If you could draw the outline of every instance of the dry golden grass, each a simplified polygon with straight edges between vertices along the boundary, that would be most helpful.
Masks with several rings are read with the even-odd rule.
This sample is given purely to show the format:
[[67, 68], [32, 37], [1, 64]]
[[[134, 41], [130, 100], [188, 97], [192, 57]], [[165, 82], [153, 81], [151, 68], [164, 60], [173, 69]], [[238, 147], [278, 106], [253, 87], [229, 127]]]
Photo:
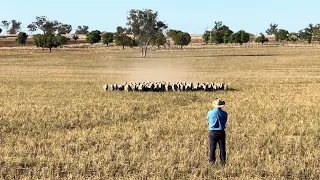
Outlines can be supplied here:
[[[211, 47], [189, 48], [182, 50], [152, 50], [145, 59], [140, 59], [138, 49], [127, 49], [123, 51], [118, 49], [53, 50], [51, 54], [46, 51], [28, 49], [0, 50], [0, 178], [5, 179], [142, 179], [150, 178], [155, 179], [319, 179], [320, 169], [320, 51], [316, 47], [220, 48]], [[111, 83], [142, 80], [191, 81], [203, 81], [226, 82], [235, 90], [224, 92], [170, 92], [166, 93], [104, 92], [101, 87], [106, 83]], [[230, 114], [227, 126], [227, 164], [225, 167], [208, 165], [208, 142], [206, 114], [214, 97], [222, 97], [227, 103], [225, 110]]]

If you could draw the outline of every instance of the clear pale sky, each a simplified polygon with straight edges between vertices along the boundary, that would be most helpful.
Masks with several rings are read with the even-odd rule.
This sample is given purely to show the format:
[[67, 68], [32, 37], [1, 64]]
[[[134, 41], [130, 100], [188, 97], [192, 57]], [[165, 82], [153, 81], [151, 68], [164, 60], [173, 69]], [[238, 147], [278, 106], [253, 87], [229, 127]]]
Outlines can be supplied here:
[[73, 33], [78, 25], [89, 25], [89, 30], [97, 30], [114, 32], [117, 26], [125, 26], [127, 13], [130, 9], [151, 9], [158, 12], [159, 16], [159, 20], [165, 21], [168, 25], [170, 29], [177, 29], [188, 32], [191, 34], [202, 34], [205, 29], [212, 29], [215, 21], [222, 21], [225, 25], [229, 26], [231, 30], [236, 31], [243, 29], [248, 32], [255, 34], [263, 32], [268, 28], [270, 23], [275, 23], [279, 24], [279, 28], [286, 29], [290, 32], [296, 32], [304, 28], [310, 23], [316, 24], [320, 23], [320, 0], [305, 0], [301, 1], [289, 0], [228, 0], [230, 1], [200, 0], [195, 1], [187, 0], [86, 0], [56, 0], [52, 1], [42, 0], [0, 0], [0, 21], [15, 19], [22, 22], [22, 30], [27, 31], [27, 25], [34, 21], [36, 16], [46, 16], [51, 20], [58, 20], [63, 23], [70, 24], [73, 26]]

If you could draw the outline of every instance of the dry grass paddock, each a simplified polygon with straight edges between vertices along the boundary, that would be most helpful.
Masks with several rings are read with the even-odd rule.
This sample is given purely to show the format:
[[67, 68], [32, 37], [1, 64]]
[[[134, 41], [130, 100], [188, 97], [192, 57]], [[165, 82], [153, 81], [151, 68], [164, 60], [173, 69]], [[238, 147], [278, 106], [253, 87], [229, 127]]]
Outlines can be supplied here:
[[[320, 165], [320, 49], [316, 47], [272, 47], [228, 48], [206, 47], [197, 48], [188, 47], [182, 50], [152, 50], [145, 59], [139, 58], [139, 49], [100, 48], [96, 49], [54, 49], [52, 53], [35, 49], [0, 49], [0, 179], [131, 179], [311, 179], [320, 179]], [[164, 93], [112, 92], [105, 92], [102, 88], [105, 83], [116, 83], [160, 80], [169, 81], [226, 82], [233, 90], [225, 92], [168, 92]], [[227, 126], [227, 164], [224, 168], [218, 164], [214, 166], [208, 165], [208, 142], [206, 113], [211, 107], [211, 102], [216, 96], [226, 100], [227, 105], [224, 109], [230, 114]]]

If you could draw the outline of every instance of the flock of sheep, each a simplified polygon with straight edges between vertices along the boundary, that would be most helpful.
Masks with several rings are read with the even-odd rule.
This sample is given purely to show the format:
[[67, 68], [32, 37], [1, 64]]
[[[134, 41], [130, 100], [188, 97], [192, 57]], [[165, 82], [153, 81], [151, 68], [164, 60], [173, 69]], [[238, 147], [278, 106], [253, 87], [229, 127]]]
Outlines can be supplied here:
[[201, 83], [197, 83], [189, 82], [191, 83], [181, 82], [174, 83], [166, 82], [147, 82], [131, 83], [127, 83], [127, 82], [123, 84], [115, 84], [107, 85], [109, 84], [104, 85], [104, 90], [106, 91], [110, 90], [111, 91], [126, 91], [126, 92], [130, 91], [151, 92], [155, 92], [176, 91], [212, 91], [223, 90], [227, 90], [227, 85], [224, 83], [215, 83], [211, 82]]

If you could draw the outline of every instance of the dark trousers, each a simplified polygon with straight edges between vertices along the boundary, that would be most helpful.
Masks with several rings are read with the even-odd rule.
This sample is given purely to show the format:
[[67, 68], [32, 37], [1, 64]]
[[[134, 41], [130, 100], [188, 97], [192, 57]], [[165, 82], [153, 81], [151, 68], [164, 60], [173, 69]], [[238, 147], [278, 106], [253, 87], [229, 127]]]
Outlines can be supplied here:
[[220, 154], [220, 159], [222, 164], [225, 164], [226, 162], [226, 138], [225, 131], [223, 130], [220, 131], [216, 130], [213, 130], [209, 131], [209, 161], [210, 163], [214, 163], [216, 159], [215, 154], [216, 147], [217, 143], [219, 144]]

